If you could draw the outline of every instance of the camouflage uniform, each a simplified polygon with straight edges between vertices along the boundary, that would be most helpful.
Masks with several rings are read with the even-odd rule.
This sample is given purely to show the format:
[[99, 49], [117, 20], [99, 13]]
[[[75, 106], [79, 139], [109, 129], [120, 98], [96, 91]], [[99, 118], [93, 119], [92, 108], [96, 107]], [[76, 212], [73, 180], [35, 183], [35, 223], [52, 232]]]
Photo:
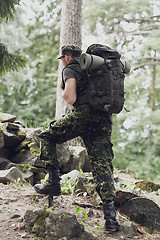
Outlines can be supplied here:
[[81, 136], [86, 146], [88, 153], [91, 165], [93, 175], [97, 191], [103, 202], [113, 201], [115, 196], [115, 190], [113, 176], [113, 168], [112, 163], [113, 155], [111, 139], [111, 130], [112, 128], [111, 117], [109, 114], [92, 109], [88, 104], [84, 104], [77, 107], [75, 107], [71, 114], [53, 123], [48, 130], [44, 131], [40, 134], [41, 142], [41, 154], [40, 158], [56, 168], [59, 168], [57, 160], [56, 151], [56, 144], [59, 144], [76, 137]]

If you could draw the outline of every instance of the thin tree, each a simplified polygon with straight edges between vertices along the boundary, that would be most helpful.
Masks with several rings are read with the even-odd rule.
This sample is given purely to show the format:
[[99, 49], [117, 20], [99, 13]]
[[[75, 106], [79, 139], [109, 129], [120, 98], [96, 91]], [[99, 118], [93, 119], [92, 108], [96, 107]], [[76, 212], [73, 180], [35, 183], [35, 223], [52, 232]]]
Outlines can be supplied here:
[[[61, 22], [60, 41], [60, 47], [67, 44], [75, 44], [81, 46], [82, 38], [81, 34], [82, 18], [81, 14], [82, 0], [62, 0]], [[56, 118], [60, 118], [61, 116], [70, 112], [71, 108], [68, 104], [67, 105], [61, 97], [59, 92], [59, 88], [61, 80], [61, 77], [62, 65], [60, 60], [59, 66], [59, 70], [57, 86], [57, 92], [56, 111]]]

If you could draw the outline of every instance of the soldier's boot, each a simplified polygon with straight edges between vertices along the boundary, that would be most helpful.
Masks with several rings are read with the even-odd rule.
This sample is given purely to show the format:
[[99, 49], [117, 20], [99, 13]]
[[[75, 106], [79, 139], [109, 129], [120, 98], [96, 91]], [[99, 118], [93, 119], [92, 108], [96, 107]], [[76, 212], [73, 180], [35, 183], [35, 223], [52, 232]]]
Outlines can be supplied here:
[[119, 222], [119, 221], [116, 220], [116, 214], [114, 204], [114, 202], [107, 202], [109, 203], [105, 203], [103, 204], [104, 216], [105, 221], [106, 219], [105, 225], [105, 229], [108, 231], [113, 231], [111, 232], [120, 231], [121, 226]]
[[34, 187], [37, 193], [44, 194], [52, 196], [57, 196], [61, 195], [61, 191], [60, 180], [61, 179], [59, 175], [59, 170], [57, 169], [52, 169], [52, 167], [49, 171], [49, 177], [47, 181], [43, 184], [38, 184], [34, 185]]

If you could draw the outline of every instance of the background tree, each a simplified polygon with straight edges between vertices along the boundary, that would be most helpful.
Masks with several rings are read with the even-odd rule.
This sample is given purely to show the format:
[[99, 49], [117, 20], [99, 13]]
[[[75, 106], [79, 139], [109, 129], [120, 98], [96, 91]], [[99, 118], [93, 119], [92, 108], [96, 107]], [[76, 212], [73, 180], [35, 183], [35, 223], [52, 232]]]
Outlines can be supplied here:
[[55, 116], [56, 96], [56, 90], [58, 74], [57, 67], [58, 69], [58, 62], [56, 58], [58, 54], [60, 34], [60, 10], [61, 12], [60, 4], [60, 0], [55, 0], [51, 2], [39, 1], [41, 10], [36, 14], [36, 18], [35, 22], [27, 27], [27, 31], [28, 33], [27, 37], [31, 43], [29, 47], [25, 51], [29, 56], [29, 65], [31, 69], [34, 69], [33, 78], [30, 82], [33, 86], [29, 99], [30, 99], [30, 103], [27, 107], [33, 107], [31, 113], [34, 113], [33, 118], [33, 122], [37, 124], [42, 124], [49, 121], [53, 120]]
[[[113, 133], [112, 138], [115, 153], [114, 166], [120, 169], [128, 168], [138, 173], [143, 178], [149, 178], [155, 180], [159, 180], [160, 162], [160, 114], [159, 110], [160, 106], [160, 83], [159, 79], [160, 73], [159, 61], [160, 55], [159, 43], [160, 37], [160, 8], [158, 0], [136, 0], [132, 1], [124, 0], [117, 1], [111, 0], [106, 1], [102, 0], [84, 0], [82, 8], [83, 12], [82, 16], [82, 45], [83, 51], [89, 45], [93, 43], [102, 43], [118, 49], [122, 56], [130, 61], [133, 69], [125, 81], [125, 85], [126, 97], [125, 106], [130, 112], [123, 111], [118, 115], [113, 116]], [[20, 50], [26, 57], [28, 61], [26, 68], [18, 72], [8, 73], [0, 78], [0, 95], [1, 111], [8, 112], [14, 114], [21, 120], [25, 121], [29, 127], [44, 125], [44, 121], [51, 121], [54, 117], [55, 111], [56, 89], [56, 83], [58, 75], [58, 62], [56, 58], [58, 54], [60, 45], [70, 43], [81, 44], [81, 38], [77, 36], [75, 41], [72, 35], [67, 36], [68, 32], [63, 31], [63, 37], [60, 44], [60, 19], [61, 7], [67, 6], [62, 10], [66, 9], [62, 15], [65, 29], [69, 28], [69, 23], [75, 17], [74, 22], [77, 22], [75, 14], [69, 21], [70, 16], [68, 13], [72, 7], [76, 9], [75, 5], [77, 1], [65, 1], [55, 0], [51, 1], [37, 0], [33, 0], [29, 8], [33, 10], [35, 16], [32, 21], [24, 24], [24, 20], [28, 19], [26, 13], [22, 11], [23, 4], [28, 2], [23, 1], [20, 7], [16, 6], [16, 16], [14, 21], [1, 22], [0, 28], [1, 34], [1, 41], [6, 44], [10, 52], [19, 53]], [[57, 108], [56, 113], [57, 117], [62, 115], [62, 112], [68, 111], [65, 105], [58, 101], [59, 95], [57, 91]], [[74, 31], [79, 34], [80, 32], [75, 26]], [[61, 78], [61, 70], [59, 70], [59, 82]], [[0, 5], [3, 2], [12, 2], [10, 1], [0, 1]], [[60, 109], [63, 104], [63, 110]], [[36, 1], [38, 5], [35, 7]]]
[[160, 167], [158, 163], [160, 156], [155, 147], [155, 141], [157, 146], [159, 135], [159, 95], [159, 59], [160, 53], [159, 49], [160, 27], [160, 14], [159, 1], [153, 1], [145, 0], [141, 1], [137, 0], [133, 1], [105, 1], [101, 0], [92, 2], [89, 0], [85, 1], [84, 14], [84, 26], [87, 26], [83, 33], [89, 32], [92, 36], [96, 36], [99, 42], [106, 44], [118, 49], [122, 55], [130, 61], [132, 66], [132, 71], [129, 76], [125, 81], [126, 97], [125, 107], [130, 110], [130, 113], [123, 112], [113, 118], [113, 135], [112, 140], [114, 144], [115, 157], [114, 161], [114, 165], [119, 168], [129, 168], [136, 171], [144, 178], [149, 176], [153, 179], [157, 178]]
[[[0, 41], [0, 75], [2, 75], [9, 71], [12, 71], [17, 70], [23, 67], [24, 67], [25, 63], [24, 57], [18, 54], [9, 53], [6, 46], [2, 43]], [[19, 0], [12, 0], [4, 1], [6, 0], [1, 0], [0, 5], [0, 23], [2, 23], [3, 19], [7, 21], [12, 20], [13, 20], [15, 11], [15, 4], [16, 6], [19, 2]]]
[[[60, 47], [67, 44], [73, 44], [78, 45], [81, 47], [82, 42], [82, 38], [81, 34], [82, 30], [81, 31], [82, 24], [81, 26], [82, 19], [81, 10], [82, 4], [82, 0], [74, 0], [76, 1], [68, 0], [62, 0], [61, 22], [60, 42]], [[56, 118], [58, 118], [67, 113], [70, 111], [71, 107], [67, 104], [64, 101], [61, 97], [59, 92], [59, 88], [60, 84], [62, 78], [61, 77], [62, 65], [60, 60], [59, 69], [59, 71], [57, 87], [57, 92], [56, 111]]]
[[19, 119], [25, 122], [29, 126], [38, 126], [46, 124], [53, 119], [55, 115], [56, 87], [56, 83], [58, 74], [57, 70], [58, 62], [56, 58], [58, 54], [59, 42], [59, 25], [60, 11], [59, 0], [56, 0], [51, 3], [43, 1], [37, 2], [38, 6], [38, 12], [36, 7], [34, 4], [30, 6], [30, 11], [34, 13], [34, 18], [26, 24], [26, 14], [23, 10], [27, 7], [23, 4], [17, 9], [16, 14], [15, 21], [7, 25], [3, 22], [1, 30], [1, 38], [10, 45], [10, 48], [15, 51], [19, 51], [19, 47], [23, 49], [23, 53], [27, 59], [27, 64], [25, 69], [18, 73], [6, 74], [1, 81], [3, 81], [3, 88], [0, 89], [1, 105], [4, 112], [9, 112], [19, 116]]

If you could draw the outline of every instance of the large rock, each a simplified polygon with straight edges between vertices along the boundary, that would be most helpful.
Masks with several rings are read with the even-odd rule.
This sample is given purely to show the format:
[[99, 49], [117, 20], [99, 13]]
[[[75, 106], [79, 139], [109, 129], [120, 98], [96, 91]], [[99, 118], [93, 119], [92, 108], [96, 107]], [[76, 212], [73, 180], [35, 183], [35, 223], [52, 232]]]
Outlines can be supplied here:
[[75, 187], [75, 192], [81, 194], [85, 193], [92, 196], [93, 195], [95, 194], [95, 186], [93, 178], [92, 173], [84, 173], [80, 175], [77, 181], [77, 183]]
[[85, 165], [86, 157], [86, 149], [84, 147], [78, 146], [69, 146], [69, 153], [71, 157], [69, 159], [68, 163], [62, 168], [62, 172], [65, 173], [69, 172], [75, 169], [78, 170], [83, 169]]
[[135, 183], [135, 189], [140, 188], [142, 190], [151, 193], [149, 192], [158, 191], [156, 190], [160, 189], [160, 184], [155, 183], [152, 181], [146, 180], [142, 180], [144, 181], [139, 181]]
[[4, 141], [3, 132], [0, 128], [0, 148], [4, 147]]
[[3, 183], [8, 183], [12, 181], [20, 179], [21, 181], [22, 179], [22, 175], [19, 170], [15, 167], [13, 167], [7, 170], [1, 170], [0, 173], [0, 182]]
[[7, 150], [9, 149], [1, 148], [0, 149], [0, 157], [4, 158], [8, 158], [9, 160], [9, 152], [11, 152]]
[[34, 165], [35, 157], [35, 155], [28, 149], [25, 150], [20, 152], [15, 156], [11, 158], [11, 161], [14, 163], [16, 163], [23, 164], [21, 163], [25, 164]]
[[67, 212], [65, 212], [61, 210], [49, 211], [41, 210], [33, 212], [34, 211], [28, 210], [27, 210], [24, 217], [25, 223], [26, 228], [31, 230], [34, 235], [40, 239], [55, 240], [61, 239], [63, 238], [71, 240], [77, 239], [78, 240], [89, 240], [93, 239], [91, 235], [88, 233], [84, 231], [84, 226], [83, 226], [77, 222], [76, 216]]
[[134, 193], [130, 190], [117, 190], [116, 192], [116, 196], [114, 202], [116, 207], [120, 207], [121, 206], [125, 203], [130, 199], [137, 197], [138, 197], [137, 194]]
[[[57, 144], [56, 146], [57, 154], [57, 158], [60, 168], [63, 169], [63, 167], [67, 165], [69, 163], [70, 159], [70, 154], [69, 147], [67, 143], [62, 143], [64, 144]], [[63, 173], [67, 173], [64, 171], [64, 172], [61, 170]]]
[[12, 150], [16, 148], [23, 140], [24, 139], [22, 139], [17, 135], [16, 134], [5, 131], [3, 131], [4, 141], [5, 148], [9, 149], [13, 149]]
[[5, 170], [10, 163], [10, 159], [9, 161], [8, 159], [4, 157], [0, 157], [0, 170]]
[[34, 140], [36, 142], [37, 146], [40, 146], [40, 140], [39, 136], [43, 129], [41, 128], [27, 128], [26, 134], [27, 132], [26, 138], [32, 140]]
[[126, 215], [132, 220], [139, 224], [148, 228], [151, 230], [155, 230], [160, 231], [160, 209], [157, 204], [150, 200], [150, 199], [140, 197], [138, 198], [133, 198], [124, 203], [120, 209], [120, 211]]
[[70, 172], [61, 176], [62, 181], [62, 185], [64, 183], [65, 184], [68, 180], [72, 180], [70, 181], [76, 183], [78, 178], [79, 178], [80, 174], [78, 170], [74, 170]]
[[0, 112], [0, 121], [4, 123], [5, 122], [14, 122], [16, 120], [16, 116], [15, 115], [7, 114], [9, 113], [4, 113]]

